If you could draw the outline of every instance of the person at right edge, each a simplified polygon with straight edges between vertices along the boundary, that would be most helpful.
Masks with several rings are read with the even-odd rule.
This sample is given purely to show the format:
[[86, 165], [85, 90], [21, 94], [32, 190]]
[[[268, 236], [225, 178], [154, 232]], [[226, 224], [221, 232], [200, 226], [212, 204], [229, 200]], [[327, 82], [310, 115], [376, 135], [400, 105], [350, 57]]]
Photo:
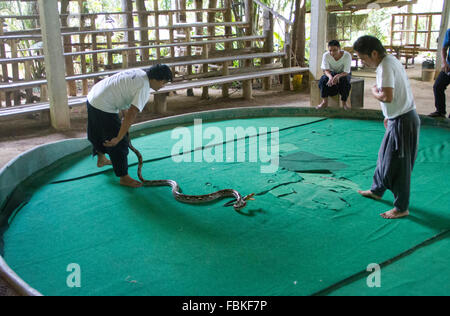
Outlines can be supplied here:
[[371, 189], [367, 191], [357, 191], [364, 197], [380, 200], [388, 189], [393, 192], [395, 200], [393, 209], [381, 214], [384, 219], [395, 219], [408, 216], [409, 212], [411, 177], [417, 155], [420, 129], [420, 119], [416, 111], [416, 107], [411, 88], [406, 72], [402, 64], [396, 57], [387, 54], [382, 44], [377, 38], [370, 36], [363, 36], [355, 42], [354, 49], [364, 64], [369, 67], [377, 68], [376, 83], [372, 88], [372, 94], [380, 103], [385, 118], [384, 123], [386, 130], [379, 152], [377, 165], [373, 179], [373, 184]]
[[450, 29], [448, 29], [446, 33], [441, 53], [442, 61], [442, 70], [439, 75], [435, 82], [433, 89], [434, 91], [436, 112], [431, 113], [429, 116], [435, 118], [445, 118], [446, 114], [446, 100], [445, 91], [450, 83], [450, 56], [449, 52], [450, 44]]

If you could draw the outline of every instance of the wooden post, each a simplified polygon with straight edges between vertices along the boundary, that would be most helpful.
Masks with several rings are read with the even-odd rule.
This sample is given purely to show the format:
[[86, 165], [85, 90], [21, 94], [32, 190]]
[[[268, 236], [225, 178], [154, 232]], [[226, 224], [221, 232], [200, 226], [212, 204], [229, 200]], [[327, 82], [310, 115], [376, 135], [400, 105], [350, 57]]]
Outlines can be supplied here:
[[[253, 33], [253, 8], [254, 10], [253, 0], [245, 0], [246, 18], [246, 23], [248, 23], [248, 25], [246, 29], [246, 35], [250, 37]], [[249, 100], [253, 98], [252, 84], [252, 80], [248, 80], [243, 82], [243, 95], [244, 99]], [[249, 67], [253, 64], [253, 60], [245, 60], [244, 65], [245, 67]], [[252, 43], [253, 42], [250, 41], [246, 42], [246, 47], [251, 48]]]
[[[18, 63], [12, 63], [12, 70], [13, 82], [18, 82], [19, 80], [19, 67]], [[12, 58], [16, 58], [18, 57], [17, 46], [17, 42], [14, 40], [9, 41], [9, 42], [11, 50], [11, 56]], [[13, 94], [14, 101], [14, 105], [20, 105], [21, 103], [20, 91], [14, 91]]]
[[[264, 10], [264, 34], [266, 38], [264, 44], [264, 51], [267, 52], [273, 52], [274, 46], [274, 18], [272, 13], [268, 10]], [[266, 91], [271, 89], [271, 77], [268, 77], [263, 79], [263, 90], [267, 90]], [[267, 58], [263, 60], [263, 65], [272, 64], [272, 58]]]
[[[153, 0], [154, 4], [155, 18], [155, 24], [154, 26], [156, 27], [155, 34], [156, 41], [156, 45], [158, 45], [160, 44], [160, 40], [159, 21], [159, 11], [158, 0]], [[157, 48], [156, 51], [156, 58], [159, 60], [161, 57], [161, 52], [160, 48]]]
[[[287, 22], [285, 25], [286, 30], [285, 37], [285, 51], [286, 55], [283, 64], [284, 68], [291, 68], [292, 58], [291, 39], [290, 26]], [[283, 78], [283, 90], [286, 91], [291, 91], [291, 76], [289, 75], [284, 75]]]
[[[185, 23], [187, 22], [186, 9], [186, 0], [179, 0], [179, 7], [180, 11], [178, 16], [180, 24], [181, 23]], [[184, 33], [186, 41], [190, 41], [190, 28], [186, 28], [182, 29], [182, 33]], [[191, 75], [192, 73], [192, 65], [188, 65], [187, 68], [187, 75]], [[194, 96], [194, 94], [193, 89], [187, 89], [187, 96]], [[186, 50], [185, 56], [191, 56], [190, 51], [191, 47], [187, 47]]]
[[[66, 70], [67, 76], [73, 76], [75, 72], [74, 71], [74, 67], [73, 60], [71, 56], [67, 56], [65, 59]], [[64, 44], [64, 52], [68, 53], [72, 53], [72, 41], [71, 36], [66, 36], [63, 38]], [[74, 81], [69, 81], [68, 86], [69, 96], [77, 96], [76, 82]], [[61, 14], [69, 14], [68, 8], [69, 4], [69, 0], [61, 0]], [[62, 27], [68, 27], [68, 17], [61, 17], [61, 23]]]
[[[135, 28], [134, 27], [133, 18], [133, 14], [131, 13], [133, 10], [133, 1], [131, 0], [122, 0], [122, 10], [129, 13], [125, 15], [125, 27], [131, 29]], [[135, 45], [135, 38], [134, 31], [128, 31], [130, 32], [125, 32], [125, 41], [127, 42], [127, 46], [130, 47], [134, 47]], [[131, 66], [136, 64], [136, 52], [135, 50], [131, 50], [127, 52], [128, 61], [127, 59], [128, 66]]]
[[[146, 12], [145, 0], [136, 0], [136, 5], [137, 9], [139, 12], [138, 16], [139, 22], [140, 27], [145, 28], [149, 27], [148, 26], [148, 14], [143, 12]], [[149, 44], [149, 38], [148, 31], [144, 30], [140, 32], [140, 37], [141, 45], [144, 46], [148, 46]], [[149, 55], [149, 50], [147, 49], [142, 49], [141, 52], [141, 61], [148, 61], [150, 56]]]
[[[81, 52], [85, 51], [86, 47], [85, 43], [86, 35], [80, 33], [79, 38], [79, 51]], [[86, 57], [86, 55], [82, 55], [80, 56], [81, 62], [81, 70], [82, 74], [86, 74], [87, 70]], [[87, 95], [89, 91], [88, 82], [85, 78], [82, 81], [82, 93], [83, 95]], [[82, 15], [80, 18], [80, 30], [83, 31], [85, 30], [85, 22], [86, 18]], [[83, 0], [78, 0], [79, 10], [80, 13], [84, 13], [84, 9]]]
[[[107, 69], [112, 69], [113, 67], [113, 53], [109, 52], [107, 54]], [[107, 49], [112, 49], [112, 34], [110, 33], [106, 33]]]
[[[27, 81], [31, 81], [32, 79], [32, 62], [30, 61], [25, 61], [25, 80]], [[33, 94], [33, 90], [31, 89], [26, 89], [26, 103], [29, 104], [33, 102], [32, 98]]]
[[326, 47], [326, 38], [327, 28], [325, 23], [327, 14], [326, 9], [326, 0], [317, 0], [311, 2], [311, 33], [310, 56], [310, 61], [311, 93], [310, 91], [311, 99], [311, 106], [317, 106], [320, 102], [320, 91], [318, 87], [318, 82], [323, 74], [321, 67], [322, 57]]
[[[2, 81], [6, 83], [9, 82], [9, 77], [8, 68], [7, 64], [2, 64], [2, 77], [3, 75]], [[5, 92], [4, 96], [6, 108], [12, 106], [11, 99], [11, 93], [9, 92]], [[6, 53], [5, 42], [1, 41], [0, 44], [0, 56], [2, 59], [6, 58]], [[3, 27], [4, 19], [0, 19], [0, 35], [3, 35], [4, 33]]]
[[65, 77], [65, 63], [63, 53], [63, 45], [61, 39], [61, 28], [58, 9], [58, 0], [39, 0], [39, 15], [41, 26], [44, 48], [46, 71], [46, 75], [48, 86], [50, 93], [50, 113], [51, 123], [54, 128], [58, 130], [65, 130], [70, 129], [70, 113], [68, 104], [67, 87]]
[[[93, 53], [92, 57], [93, 65], [93, 70], [94, 72], [98, 72], [99, 71], [98, 54], [99, 53]], [[94, 50], [94, 51], [98, 49], [97, 40], [97, 34], [92, 34], [91, 37], [92, 41], [91, 39], [92, 50]], [[96, 27], [95, 23], [96, 17], [97, 16], [92, 16], [90, 19], [90, 29], [93, 31], [95, 31]], [[98, 77], [94, 79], [95, 84], [96, 83], [99, 82], [100, 79]]]
[[[224, 21], [227, 22], [232, 22], [232, 4], [231, 0], [225, 0], [225, 8], [226, 10], [224, 14]], [[229, 97], [229, 92], [230, 84], [226, 84], [222, 85], [222, 95], [225, 99]], [[224, 62], [223, 65], [223, 75], [225, 76], [229, 75], [229, 62]], [[232, 36], [232, 28], [230, 27], [225, 27], [225, 37], [228, 38]], [[233, 48], [233, 43], [231, 42], [226, 42], [225, 45], [225, 49], [230, 52]]]
[[[173, 28], [170, 28], [169, 32], [170, 42], [171, 43], [175, 43], [175, 39], [174, 30]], [[173, 13], [169, 13], [169, 27], [171, 27], [173, 27], [174, 23], [174, 17]], [[170, 48], [171, 52], [171, 58], [175, 58], [175, 47], [172, 47]], [[176, 68], [174, 67], [171, 68], [174, 77], [176, 73]]]

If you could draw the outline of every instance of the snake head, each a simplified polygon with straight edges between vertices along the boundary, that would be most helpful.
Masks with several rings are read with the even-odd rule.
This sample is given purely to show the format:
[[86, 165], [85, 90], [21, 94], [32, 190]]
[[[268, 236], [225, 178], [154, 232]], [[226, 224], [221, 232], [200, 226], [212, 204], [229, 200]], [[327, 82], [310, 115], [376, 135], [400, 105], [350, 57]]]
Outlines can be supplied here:
[[256, 193], [251, 193], [253, 194], [250, 194], [244, 197], [243, 199], [244, 201], [255, 200], [254, 198], [255, 194]]
[[247, 201], [252, 200], [256, 200], [253, 197], [256, 195], [253, 193], [251, 194], [246, 196], [240, 200], [236, 201], [236, 202], [233, 206], [236, 211], [239, 211], [246, 207], [247, 203]]

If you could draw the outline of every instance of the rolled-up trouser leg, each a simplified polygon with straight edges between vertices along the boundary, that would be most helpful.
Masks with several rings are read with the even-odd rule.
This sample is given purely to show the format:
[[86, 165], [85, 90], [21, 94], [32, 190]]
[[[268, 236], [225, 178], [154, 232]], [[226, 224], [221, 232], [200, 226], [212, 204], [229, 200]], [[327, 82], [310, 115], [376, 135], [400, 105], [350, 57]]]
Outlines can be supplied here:
[[88, 110], [88, 124], [87, 131], [89, 140], [93, 146], [93, 154], [95, 155], [98, 153], [105, 154], [109, 154], [116, 176], [121, 177], [128, 175], [128, 161], [127, 157], [129, 152], [128, 147], [128, 137], [125, 137], [117, 146], [110, 148], [104, 146], [103, 143], [116, 137], [117, 137], [121, 127], [121, 121], [118, 114], [107, 113], [93, 107], [88, 102], [87, 106]]

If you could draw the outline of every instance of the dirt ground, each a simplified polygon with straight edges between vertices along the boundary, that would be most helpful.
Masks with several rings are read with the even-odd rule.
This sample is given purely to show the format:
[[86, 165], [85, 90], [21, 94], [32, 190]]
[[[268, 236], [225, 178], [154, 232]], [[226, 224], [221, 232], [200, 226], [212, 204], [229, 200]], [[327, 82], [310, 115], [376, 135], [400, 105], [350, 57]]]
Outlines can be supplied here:
[[[34, 117], [12, 122], [0, 121], [0, 147], [1, 151], [0, 164], [0, 169], [18, 155], [40, 145], [71, 138], [86, 138], [86, 114], [84, 108], [73, 108], [72, 113], [71, 130], [66, 132], [58, 132], [48, 127], [48, 123], [44, 118]], [[210, 100], [200, 100], [201, 89], [195, 89], [195, 97], [186, 97], [186, 91], [179, 91], [178, 95], [169, 97], [168, 112], [165, 116], [146, 113], [140, 115], [139, 122], [173, 115], [217, 109], [236, 107], [263, 106], [277, 106], [310, 107], [309, 94], [296, 92], [283, 92], [279, 87], [267, 92], [254, 89], [254, 99], [250, 101], [242, 100], [240, 91], [232, 91], [230, 99], [222, 99], [220, 90], [210, 90]], [[434, 111], [433, 82], [421, 82], [421, 65], [416, 65], [408, 68], [407, 72], [411, 82], [412, 88], [419, 114], [428, 114]], [[370, 89], [375, 83], [375, 72], [356, 72], [352, 75], [365, 77], [365, 109], [380, 109], [379, 104], [371, 95]], [[14, 291], [0, 278], [0, 296], [5, 296], [15, 295]]]

